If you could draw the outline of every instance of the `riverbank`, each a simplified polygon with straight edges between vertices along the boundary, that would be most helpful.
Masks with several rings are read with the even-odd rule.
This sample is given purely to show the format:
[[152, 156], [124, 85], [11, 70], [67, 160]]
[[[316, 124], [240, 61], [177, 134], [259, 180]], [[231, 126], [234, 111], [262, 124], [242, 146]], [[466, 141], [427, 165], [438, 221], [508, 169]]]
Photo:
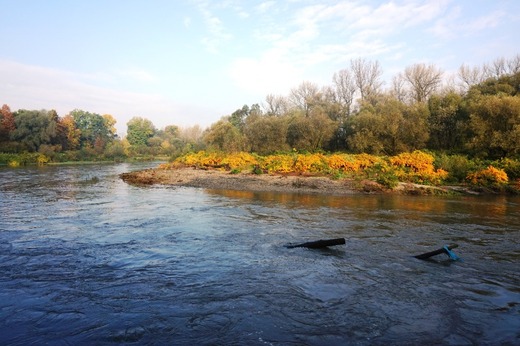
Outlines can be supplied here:
[[389, 193], [400, 194], [427, 195], [481, 194], [477, 191], [473, 191], [463, 187], [439, 187], [407, 183], [399, 183], [395, 189], [389, 189], [378, 183], [370, 180], [340, 179], [334, 179], [324, 176], [268, 174], [237, 173], [233, 174], [227, 171], [212, 169], [196, 169], [192, 167], [182, 167], [174, 169], [164, 169], [156, 168], [120, 174], [120, 178], [128, 184], [144, 186], [149, 185], [184, 186], [211, 189], [240, 190], [244, 191], [267, 192], [304, 193], [334, 195], [348, 195], [360, 193], [379, 194]]

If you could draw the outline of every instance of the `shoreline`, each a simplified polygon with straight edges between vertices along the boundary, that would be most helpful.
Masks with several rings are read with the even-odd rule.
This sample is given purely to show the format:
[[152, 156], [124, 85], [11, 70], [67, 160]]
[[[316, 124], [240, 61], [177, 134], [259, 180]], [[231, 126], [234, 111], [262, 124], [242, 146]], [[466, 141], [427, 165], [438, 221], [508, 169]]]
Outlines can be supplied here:
[[453, 195], [481, 195], [482, 191], [476, 191], [460, 186], [441, 187], [408, 183], [401, 183], [394, 189], [388, 189], [374, 181], [369, 180], [341, 179], [334, 179], [324, 176], [265, 174], [258, 175], [244, 172], [233, 174], [227, 171], [222, 171], [214, 169], [197, 169], [193, 167], [181, 167], [174, 169], [166, 169], [154, 168], [120, 174], [120, 178], [125, 182], [131, 185], [142, 186], [160, 185], [167, 186], [178, 186], [214, 189], [260, 192], [299, 193], [331, 195], [335, 196], [359, 194], [395, 194], [418, 195], [438, 195], [442, 196]]

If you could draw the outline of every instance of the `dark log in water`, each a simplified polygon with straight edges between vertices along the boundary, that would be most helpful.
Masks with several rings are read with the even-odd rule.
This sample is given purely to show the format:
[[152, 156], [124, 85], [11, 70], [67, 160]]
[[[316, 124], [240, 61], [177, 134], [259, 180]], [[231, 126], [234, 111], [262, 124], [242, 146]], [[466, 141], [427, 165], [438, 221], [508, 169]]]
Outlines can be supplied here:
[[[433, 256], [438, 255], [444, 253], [444, 254], [448, 254], [446, 250], [444, 248], [440, 248], [440, 249], [433, 251], [429, 252], [414, 256], [415, 258], [422, 259], [427, 259]], [[448, 246], [448, 249], [451, 250], [458, 247], [458, 244], [453, 244]]]
[[293, 245], [286, 245], [286, 248], [298, 248], [302, 247], [314, 249], [327, 247], [330, 246], [341, 245], [345, 244], [345, 238], [335, 238], [337, 239], [333, 239], [321, 240], [309, 242]]

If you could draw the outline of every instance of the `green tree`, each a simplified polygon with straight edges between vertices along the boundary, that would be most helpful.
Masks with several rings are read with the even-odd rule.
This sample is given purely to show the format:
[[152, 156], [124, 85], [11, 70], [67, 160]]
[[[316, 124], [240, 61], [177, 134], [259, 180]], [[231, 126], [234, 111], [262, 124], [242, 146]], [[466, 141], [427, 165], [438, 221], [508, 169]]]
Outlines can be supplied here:
[[516, 96], [511, 96], [510, 95], [484, 95], [473, 101], [469, 107], [470, 113], [470, 121], [469, 125], [473, 135], [467, 146], [477, 155], [483, 157], [488, 157], [493, 159], [511, 156], [516, 156], [520, 155], [520, 97]]
[[286, 142], [288, 125], [285, 117], [264, 116], [256, 115], [252, 115], [247, 118], [244, 131], [252, 151], [264, 155], [288, 149]]
[[379, 97], [373, 98], [371, 102], [363, 102], [360, 110], [357, 114], [350, 117], [347, 123], [347, 141], [349, 149], [355, 152], [364, 152], [374, 154], [381, 154], [394, 155], [402, 152], [415, 150], [424, 148], [428, 137], [427, 119], [428, 115], [428, 111], [425, 105], [421, 104], [406, 105], [389, 95], [380, 95]]
[[462, 107], [463, 98], [460, 94], [453, 92], [449, 92], [444, 95], [433, 95], [428, 99], [429, 114], [428, 123], [430, 134], [428, 148], [435, 150], [448, 151], [460, 150], [463, 146], [464, 140], [466, 137], [465, 124], [468, 119], [464, 119], [464, 113]]
[[10, 133], [11, 139], [20, 143], [24, 149], [31, 151], [38, 151], [41, 145], [52, 145], [57, 133], [57, 124], [55, 120], [55, 111], [37, 110], [25, 110], [21, 109], [14, 113], [15, 125], [16, 129]]
[[291, 147], [299, 150], [314, 151], [322, 149], [332, 138], [337, 127], [335, 122], [322, 112], [311, 112], [310, 116], [296, 115], [290, 120], [287, 131], [287, 142]]
[[236, 152], [245, 150], [245, 139], [237, 127], [224, 118], [211, 126], [204, 134], [204, 140], [210, 149], [218, 150], [228, 152]]
[[135, 147], [143, 146], [147, 145], [149, 139], [153, 137], [157, 130], [151, 121], [147, 119], [140, 117], [133, 117], [127, 124], [127, 139], [130, 144]]
[[80, 141], [79, 146], [82, 148], [93, 148], [97, 145], [98, 147], [102, 142], [104, 146], [115, 138], [115, 136], [111, 129], [111, 125], [107, 123], [104, 117], [98, 114], [76, 109], [69, 113], [74, 120], [75, 127], [80, 131]]

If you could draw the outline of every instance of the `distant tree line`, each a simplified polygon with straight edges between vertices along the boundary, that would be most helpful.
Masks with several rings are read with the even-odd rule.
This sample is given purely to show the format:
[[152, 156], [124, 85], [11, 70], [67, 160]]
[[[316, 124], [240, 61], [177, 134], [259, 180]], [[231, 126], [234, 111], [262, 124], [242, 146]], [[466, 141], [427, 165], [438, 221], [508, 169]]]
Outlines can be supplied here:
[[343, 151], [358, 153], [390, 155], [424, 149], [490, 159], [505, 157], [518, 157], [520, 153], [520, 55], [508, 60], [501, 58], [481, 67], [461, 66], [456, 77], [444, 84], [443, 72], [433, 65], [417, 64], [410, 66], [393, 78], [391, 87], [383, 90], [382, 71], [377, 61], [368, 61], [364, 59], [352, 60], [350, 68], [342, 70], [334, 74], [331, 85], [322, 87], [310, 82], [303, 82], [286, 96], [268, 95], [261, 107], [257, 104], [250, 107], [246, 105], [215, 123], [204, 132], [204, 143], [209, 148], [230, 152], [237, 151], [250, 151], [264, 154], [295, 149], [299, 151]]
[[390, 155], [424, 149], [451, 154], [459, 154], [488, 159], [520, 156], [520, 54], [510, 59], [501, 58], [480, 67], [460, 66], [457, 75], [448, 80], [442, 71], [433, 65], [419, 63], [408, 67], [393, 78], [390, 86], [383, 89], [382, 70], [378, 62], [361, 59], [351, 60], [349, 67], [334, 73], [331, 85], [322, 87], [310, 82], [304, 82], [290, 91], [289, 95], [267, 95], [262, 104], [245, 105], [216, 122], [204, 131], [198, 126], [183, 128], [173, 125], [159, 130], [146, 118], [134, 117], [127, 124], [127, 136], [119, 139], [114, 126], [116, 121], [110, 114], [101, 115], [77, 109], [62, 117], [53, 110], [19, 110], [12, 112], [7, 104], [0, 109], [0, 153], [38, 152], [47, 156], [52, 160], [123, 159], [128, 157], [165, 155], [172, 157], [203, 149], [230, 152], [246, 151], [267, 154], [292, 150], [312, 152], [329, 151]]

